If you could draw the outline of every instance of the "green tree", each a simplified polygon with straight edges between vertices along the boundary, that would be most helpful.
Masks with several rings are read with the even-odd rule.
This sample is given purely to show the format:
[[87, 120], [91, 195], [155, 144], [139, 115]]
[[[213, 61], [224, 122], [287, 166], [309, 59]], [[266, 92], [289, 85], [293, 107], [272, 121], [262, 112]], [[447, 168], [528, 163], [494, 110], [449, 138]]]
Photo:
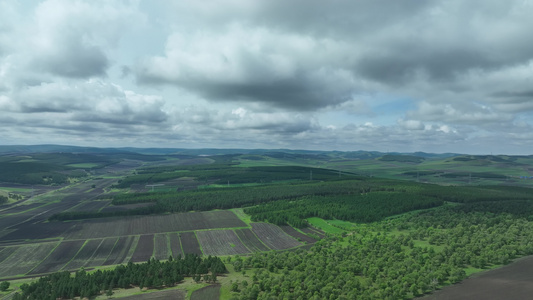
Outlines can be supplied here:
[[10, 282], [6, 281], [4, 281], [0, 283], [0, 291], [6, 291], [8, 290], [10, 286]]

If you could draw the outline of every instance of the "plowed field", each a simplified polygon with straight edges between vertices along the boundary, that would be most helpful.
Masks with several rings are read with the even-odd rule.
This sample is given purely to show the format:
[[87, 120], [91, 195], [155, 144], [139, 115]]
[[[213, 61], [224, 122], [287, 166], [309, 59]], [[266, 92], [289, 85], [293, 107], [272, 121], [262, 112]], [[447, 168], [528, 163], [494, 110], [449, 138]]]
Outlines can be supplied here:
[[244, 246], [238, 237], [233, 230], [211, 230], [209, 231], [198, 231], [197, 234], [198, 240], [201, 246], [204, 255], [213, 255], [217, 256], [224, 255], [232, 255], [250, 253], [250, 250]]

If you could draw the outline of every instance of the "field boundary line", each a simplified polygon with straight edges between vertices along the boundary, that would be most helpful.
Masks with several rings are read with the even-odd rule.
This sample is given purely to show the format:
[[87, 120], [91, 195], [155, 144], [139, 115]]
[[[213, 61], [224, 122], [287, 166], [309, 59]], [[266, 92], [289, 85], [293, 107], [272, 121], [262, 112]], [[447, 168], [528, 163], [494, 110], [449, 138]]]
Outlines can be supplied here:
[[251, 228], [251, 224], [252, 222], [250, 218], [248, 218], [248, 222], [244, 220], [244, 215], [242, 218], [241, 215], [245, 214], [243, 210], [243, 208], [233, 208], [228, 210], [232, 211], [236, 216], [236, 217], [246, 224], [248, 227], [246, 228]]
[[[88, 242], [88, 240], [85, 240], [84, 244], [83, 244], [74, 256], [61, 268], [56, 272], [58, 272], [64, 270], [65, 270], [65, 269], [76, 257], [86, 245]], [[66, 270], [68, 270], [67, 268]]]
[[140, 235], [133, 235], [134, 239], [132, 242], [132, 244], [126, 255], [125, 259], [124, 259], [123, 263], [127, 263], [127, 262], [131, 261], [131, 259], [134, 253], [139, 241], [140, 237]]
[[152, 253], [151, 258], [155, 258], [156, 256], [156, 235], [158, 234], [153, 234], [153, 240], [152, 238], [153, 242], [152, 240], [153, 245], [153, 249]]
[[[30, 209], [15, 213], [11, 213], [4, 216], [12, 216], [20, 214], [27, 212], [29, 212], [38, 208], [48, 205], [52, 204], [52, 202], [48, 203], [43, 203], [43, 205], [37, 206], [33, 208], [30, 208]], [[17, 207], [22, 205], [18, 205], [14, 207]], [[7, 208], [3, 210], [6, 210], [10, 208]], [[28, 198], [27, 200], [29, 200]], [[37, 203], [39, 203], [38, 201]]]
[[[200, 251], [201, 251], [202, 255], [203, 257], [204, 255], [204, 254], [202, 246], [199, 239], [198, 238], [196, 231], [192, 231], [194, 232], [194, 235], [198, 243]], [[181, 237], [180, 238], [181, 240]]]
[[[235, 230], [236, 229], [232, 230], [235, 235], [236, 235], [238, 239], [245, 248], [252, 254], [256, 252], [262, 252], [260, 251], [255, 251], [247, 247], [245, 243], [244, 243], [236, 232]], [[257, 250], [256, 248], [255, 250]]]
[[193, 232], [208, 231], [225, 230], [245, 229], [251, 229], [251, 227], [225, 227], [221, 228], [212, 228], [200, 229], [192, 230], [178, 231], [181, 232], [186, 232], [195, 231]]
[[270, 249], [270, 251], [278, 251], [274, 249], [273, 249], [267, 245], [259, 238], [255, 232], [254, 233], [253, 226], [251, 230], [250, 228], [250, 230], [256, 237], [266, 248]]
[[84, 263], [82, 267], [86, 267], [84, 266], [91, 261], [92, 261], [99, 248], [100, 248], [105, 239], [106, 238], [102, 238], [100, 243], [98, 245], [89, 259]]
[[41, 264], [52, 254], [63, 241], [62, 241], [58, 243], [57, 243], [55, 247], [50, 251], [46, 257], [45, 257], [32, 268], [23, 275], [28, 275], [30, 273]]
[[174, 259], [173, 254], [172, 247], [169, 234], [167, 233], [162, 233], [165, 235], [167, 242], [167, 254], [168, 252], [170, 257], [171, 255]]
[[185, 255], [185, 253], [183, 249], [182, 240], [181, 236], [179, 232], [174, 233], [178, 236], [180, 246], [180, 250], [183, 258]]
[[[16, 249], [7, 257], [3, 260], [1, 261], [0, 262], [1, 263], [5, 261], [10, 258], [10, 257], [14, 255], [14, 253], [18, 251], [18, 247], [19, 248], [23, 246], [14, 246], [12, 247], [17, 247], [17, 249]], [[3, 248], [2, 252], [6, 250], [8, 248], [6, 247], [4, 248]]]
[[104, 260], [104, 264], [106, 260], [107, 261], [111, 255], [111, 254], [118, 243], [118, 242], [120, 238], [121, 237], [117, 237], [115, 242], [108, 255]]

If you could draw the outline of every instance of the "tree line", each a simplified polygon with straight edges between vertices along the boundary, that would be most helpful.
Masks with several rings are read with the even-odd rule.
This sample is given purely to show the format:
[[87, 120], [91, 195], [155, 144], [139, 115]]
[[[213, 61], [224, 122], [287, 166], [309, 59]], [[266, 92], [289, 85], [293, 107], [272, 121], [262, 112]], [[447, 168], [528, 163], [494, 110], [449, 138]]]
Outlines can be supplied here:
[[361, 222], [366, 223], [378, 221], [386, 217], [414, 210], [431, 208], [444, 204], [442, 200], [431, 197], [413, 197], [413, 194], [405, 192], [385, 191], [379, 191], [362, 194], [358, 194], [333, 196], [310, 196], [290, 201], [282, 200], [276, 201], [245, 209], [244, 212], [251, 215], [252, 221], [267, 221], [279, 225], [283, 225], [287, 224], [300, 228], [308, 226], [305, 219], [312, 217], [318, 217], [324, 219], [338, 219], [353, 222]]
[[71, 275], [69, 271], [57, 272], [43, 277], [29, 284], [26, 283], [20, 286], [20, 293], [15, 293], [13, 300], [32, 299], [72, 299], [76, 297], [92, 297], [102, 294], [111, 295], [114, 288], [130, 288], [134, 287], [145, 288], [152, 288], [171, 287], [183, 281], [185, 277], [193, 277], [195, 281], [199, 282], [203, 276], [204, 280], [215, 283], [217, 275], [227, 272], [225, 265], [218, 257], [200, 257], [194, 254], [187, 254], [183, 257], [179, 256], [175, 259], [170, 256], [168, 261], [162, 262], [153, 258], [145, 263], [135, 264], [130, 262], [126, 265], [120, 265], [111, 270], [100, 270], [90, 273], [82, 269]]

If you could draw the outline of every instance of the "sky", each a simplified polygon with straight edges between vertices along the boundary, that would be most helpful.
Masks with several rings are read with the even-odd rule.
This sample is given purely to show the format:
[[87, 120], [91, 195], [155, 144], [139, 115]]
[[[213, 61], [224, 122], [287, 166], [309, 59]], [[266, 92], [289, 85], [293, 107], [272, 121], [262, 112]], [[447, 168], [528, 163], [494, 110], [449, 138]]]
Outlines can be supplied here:
[[533, 154], [533, 0], [449, 0], [443, 1], [391, 0], [280, 0], [156, 1], [0, 0], [0, 145], [54, 144], [109, 147], [244, 148], [416, 152], [486, 154]]

